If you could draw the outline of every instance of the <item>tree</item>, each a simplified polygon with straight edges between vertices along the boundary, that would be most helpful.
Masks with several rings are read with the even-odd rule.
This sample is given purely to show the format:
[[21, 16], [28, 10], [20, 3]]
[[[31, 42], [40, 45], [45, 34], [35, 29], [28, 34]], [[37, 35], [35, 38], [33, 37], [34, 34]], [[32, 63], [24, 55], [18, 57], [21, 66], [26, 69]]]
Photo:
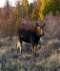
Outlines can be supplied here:
[[[46, 2], [45, 7], [43, 4], [44, 8], [42, 12], [45, 16], [49, 13], [52, 12], [53, 15], [56, 15], [57, 11], [60, 12], [60, 0], [45, 0], [45, 4]], [[42, 2], [44, 0], [40, 1]], [[42, 8], [42, 7], [41, 6], [41, 8]]]
[[28, 0], [22, 0], [22, 7], [23, 17], [26, 17], [24, 18], [29, 17], [29, 5]]
[[37, 9], [38, 11], [37, 7], [37, 3], [38, 2], [34, 1], [33, 6], [32, 17], [33, 20], [37, 19], [38, 15], [38, 14], [37, 11], [38, 13]]
[[30, 3], [29, 6], [29, 14], [30, 20], [32, 18], [32, 14], [34, 7], [33, 3]]
[[8, 19], [10, 15], [10, 9], [11, 11], [10, 6], [10, 5], [8, 0], [6, 0], [6, 4], [4, 8], [5, 10], [5, 18], [7, 18]]
[[44, 21], [44, 17], [45, 17], [43, 14], [43, 10], [44, 10], [46, 3], [45, 5], [45, 0], [37, 0], [35, 1], [34, 2], [34, 7], [33, 11], [32, 16], [34, 19], [37, 19], [41, 21]]
[[21, 11], [20, 7], [21, 9], [20, 2], [18, 1], [16, 6], [15, 15], [14, 13], [15, 17], [16, 25], [16, 29], [20, 28], [19, 27], [19, 25], [21, 21], [21, 13], [20, 15]]
[[60, 11], [60, 0], [36, 0], [35, 3], [36, 1], [36, 5], [34, 11], [33, 9], [33, 13], [40, 21], [44, 21], [46, 15], [51, 12], [56, 15], [57, 10], [59, 13]]
[[26, 18], [30, 16], [28, 16], [29, 14], [29, 10], [28, 12], [29, 5], [27, 0], [23, 0], [21, 1], [17, 1], [17, 3], [15, 13], [15, 18], [16, 24], [16, 28], [17, 30], [20, 26], [21, 21], [24, 16]]

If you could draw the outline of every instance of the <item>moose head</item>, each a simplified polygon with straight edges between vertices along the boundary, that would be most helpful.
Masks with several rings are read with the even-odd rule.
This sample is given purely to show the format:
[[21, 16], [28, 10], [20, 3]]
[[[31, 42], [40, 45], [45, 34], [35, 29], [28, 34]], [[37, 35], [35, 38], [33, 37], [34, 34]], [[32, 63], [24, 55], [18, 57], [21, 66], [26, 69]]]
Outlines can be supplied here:
[[43, 35], [44, 37], [44, 31], [45, 23], [42, 23], [39, 21], [36, 22], [35, 30], [37, 34], [38, 35], [42, 37]]

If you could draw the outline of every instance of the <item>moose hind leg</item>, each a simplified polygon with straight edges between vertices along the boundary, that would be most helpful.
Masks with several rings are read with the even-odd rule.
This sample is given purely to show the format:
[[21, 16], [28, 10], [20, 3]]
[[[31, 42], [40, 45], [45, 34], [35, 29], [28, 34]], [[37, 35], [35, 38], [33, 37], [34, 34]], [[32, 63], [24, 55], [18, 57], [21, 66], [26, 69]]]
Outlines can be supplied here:
[[17, 49], [17, 54], [21, 54], [22, 50], [22, 45], [21, 47], [22, 43], [21, 45], [20, 41], [17, 41], [16, 47]]

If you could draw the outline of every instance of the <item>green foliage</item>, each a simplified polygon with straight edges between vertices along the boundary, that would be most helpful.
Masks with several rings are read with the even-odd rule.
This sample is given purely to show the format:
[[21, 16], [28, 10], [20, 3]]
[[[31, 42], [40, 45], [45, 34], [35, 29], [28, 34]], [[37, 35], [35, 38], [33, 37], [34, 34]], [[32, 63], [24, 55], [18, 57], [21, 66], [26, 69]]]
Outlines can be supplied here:
[[57, 10], [59, 13], [60, 11], [60, 0], [49, 0], [51, 1], [47, 2], [45, 9], [43, 11], [44, 15], [49, 14], [47, 13], [52, 12], [54, 16], [55, 15], [56, 15]]

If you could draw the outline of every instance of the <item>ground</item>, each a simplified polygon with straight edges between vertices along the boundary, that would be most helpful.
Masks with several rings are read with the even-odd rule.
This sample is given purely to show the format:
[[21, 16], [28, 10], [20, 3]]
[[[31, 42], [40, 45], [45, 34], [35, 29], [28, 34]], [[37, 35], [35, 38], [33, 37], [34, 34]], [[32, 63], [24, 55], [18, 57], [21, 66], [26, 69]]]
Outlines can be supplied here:
[[[31, 51], [32, 50], [28, 48], [31, 48], [31, 45], [29, 44], [23, 43], [24, 50], [22, 54], [23, 55], [17, 55], [16, 50], [16, 36], [15, 36], [11, 38], [9, 36], [7, 37], [1, 37], [0, 42], [0, 71], [3, 71], [1, 70], [6, 71], [6, 70], [9, 71], [60, 71], [60, 44], [59, 46], [60, 42], [59, 44], [60, 40], [58, 43], [58, 40], [54, 39], [55, 40], [50, 40], [46, 43], [44, 44], [47, 44], [41, 47], [43, 48], [40, 48], [37, 52], [37, 56], [36, 57], [34, 56], [33, 55]], [[29, 51], [26, 50], [29, 49]], [[43, 42], [45, 42], [44, 40]]]

